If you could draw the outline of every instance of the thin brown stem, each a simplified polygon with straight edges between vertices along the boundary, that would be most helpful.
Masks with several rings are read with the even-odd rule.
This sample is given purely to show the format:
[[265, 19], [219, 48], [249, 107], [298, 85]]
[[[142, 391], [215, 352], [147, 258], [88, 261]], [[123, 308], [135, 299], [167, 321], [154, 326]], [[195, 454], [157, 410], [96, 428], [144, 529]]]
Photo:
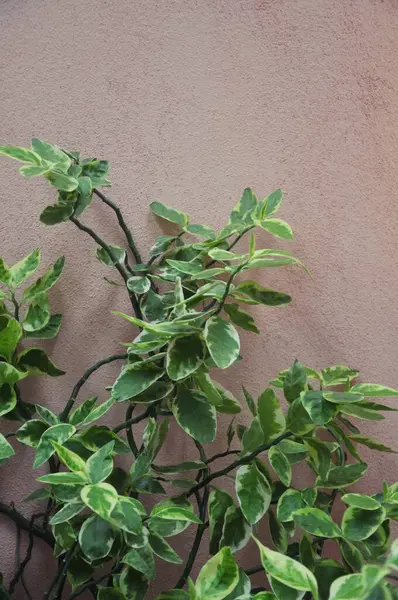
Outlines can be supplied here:
[[50, 532], [34, 524], [31, 525], [30, 521], [27, 519], [12, 506], [7, 505], [0, 501], [0, 513], [4, 514], [13, 521], [23, 530], [28, 532], [32, 532], [36, 537], [38, 537], [47, 543], [49, 546], [54, 547], [55, 542], [54, 538]]
[[119, 207], [99, 190], [95, 188], [93, 191], [95, 195], [99, 198], [114, 211], [117, 217], [120, 226], [124, 233], [131, 251], [137, 264], [142, 263], [142, 259], [137, 247], [135, 243], [131, 232], [124, 220], [123, 215]]
[[90, 367], [79, 380], [74, 387], [67, 403], [60, 415], [60, 421], [66, 421], [72, 409], [81, 388], [86, 382], [90, 376], [102, 366], [118, 360], [124, 360], [128, 357], [128, 353], [123, 353], [112, 355], [99, 361]]
[[284, 439], [293, 435], [291, 432], [287, 431], [268, 444], [264, 444], [251, 453], [235, 461], [228, 466], [220, 470], [215, 472], [204, 479], [188, 490], [187, 495], [188, 497], [207, 485], [213, 480], [225, 475], [242, 465], [250, 463], [259, 454], [268, 450], [279, 443]]

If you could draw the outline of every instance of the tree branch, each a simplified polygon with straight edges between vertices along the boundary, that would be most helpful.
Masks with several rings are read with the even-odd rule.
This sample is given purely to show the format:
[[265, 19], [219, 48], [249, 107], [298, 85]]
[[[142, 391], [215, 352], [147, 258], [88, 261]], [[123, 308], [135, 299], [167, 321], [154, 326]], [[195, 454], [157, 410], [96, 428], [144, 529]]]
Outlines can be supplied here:
[[268, 444], [264, 444], [250, 454], [235, 461], [228, 466], [220, 470], [215, 472], [204, 479], [188, 490], [187, 497], [188, 497], [207, 485], [215, 479], [228, 474], [229, 472], [242, 465], [250, 463], [257, 455], [270, 449], [271, 447], [276, 445], [284, 439], [293, 435], [289, 430], [281, 435], [272, 442]]
[[49, 546], [54, 547], [55, 543], [54, 538], [51, 533], [42, 528], [38, 526], [33, 524], [31, 525], [30, 521], [27, 519], [12, 506], [7, 505], [0, 501], [0, 513], [4, 514], [16, 523], [18, 527], [23, 530], [28, 532], [32, 532], [36, 537], [38, 537], [47, 543]]
[[[106, 251], [112, 262], [119, 273], [123, 279], [127, 288], [127, 282], [129, 275], [125, 268], [118, 260], [116, 256], [111, 247], [106, 244], [92, 229], [86, 226], [80, 221], [72, 216], [68, 218], [72, 222], [82, 231], [86, 233], [101, 247]], [[142, 313], [140, 308], [139, 303], [134, 293], [128, 291], [131, 302], [135, 313], [138, 318], [142, 319]]]
[[122, 213], [119, 207], [112, 201], [108, 198], [99, 190], [95, 188], [92, 192], [98, 197], [115, 212], [119, 224], [125, 235], [130, 249], [132, 253], [137, 264], [142, 263], [142, 259], [135, 243], [131, 232], [124, 220]]
[[112, 362], [118, 360], [124, 360], [128, 357], [128, 353], [122, 353], [113, 355], [99, 361], [89, 368], [79, 380], [76, 384], [72, 391], [71, 395], [65, 407], [59, 416], [61, 421], [66, 421], [82, 386], [83, 386], [91, 375], [97, 370], [104, 365]]
[[150, 416], [151, 411], [148, 407], [145, 412], [141, 414], [134, 418], [131, 418], [127, 420], [119, 425], [113, 428], [113, 433], [117, 433], [123, 429], [126, 428], [126, 429], [130, 426], [136, 424]]

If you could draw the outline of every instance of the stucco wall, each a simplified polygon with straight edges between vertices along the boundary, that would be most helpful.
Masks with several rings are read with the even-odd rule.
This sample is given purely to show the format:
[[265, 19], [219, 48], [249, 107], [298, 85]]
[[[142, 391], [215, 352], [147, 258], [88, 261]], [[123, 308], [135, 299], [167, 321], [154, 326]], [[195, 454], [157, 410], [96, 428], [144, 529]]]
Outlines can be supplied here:
[[[140, 1], [116, 0], [3, 0], [0, 4], [1, 143], [27, 144], [33, 135], [112, 161], [112, 197], [118, 201], [132, 226], [140, 249], [146, 249], [160, 229], [148, 212], [148, 202], [157, 198], [189, 212], [194, 220], [220, 227], [245, 186], [252, 185], [261, 197], [281, 185], [287, 193], [282, 215], [295, 227], [295, 242], [278, 246], [292, 250], [310, 266], [314, 281], [296, 269], [257, 273], [262, 283], [293, 293], [294, 301], [287, 309], [252, 309], [263, 335], [242, 336], [244, 359], [224, 380], [237, 393], [242, 383], [255, 394], [277, 370], [288, 366], [295, 357], [316, 368], [345, 363], [361, 370], [364, 379], [398, 387], [397, 361], [398, 283], [397, 238], [398, 136], [398, 6], [395, 0], [150, 0]], [[60, 380], [40, 380], [23, 391], [29, 399], [60, 409], [84, 368], [118, 349], [118, 341], [130, 338], [129, 325], [109, 315], [111, 309], [128, 309], [123, 292], [102, 282], [104, 272], [93, 257], [93, 244], [70, 225], [46, 228], [38, 222], [39, 211], [53, 196], [41, 181], [26, 183], [16, 172], [15, 165], [4, 159], [0, 163], [0, 252], [10, 263], [40, 244], [45, 265], [63, 253], [67, 259], [64, 277], [52, 295], [54, 305], [65, 314], [65, 325], [56, 341], [48, 345], [55, 361], [69, 373]], [[14, 500], [26, 515], [31, 508], [19, 502], [32, 486], [32, 451], [21, 449], [1, 472], [0, 499]], [[376, 455], [362, 488], [374, 492], [383, 478], [392, 481], [398, 477], [395, 455]], [[14, 567], [14, 527], [1, 515], [0, 566], [7, 575]], [[114, 219], [98, 204], [85, 217], [112, 242], [121, 241]], [[398, 420], [393, 414], [385, 422], [365, 423], [364, 430], [395, 446]], [[38, 552], [27, 573], [37, 581], [36, 599], [51, 577], [47, 560]], [[88, 383], [82, 397], [97, 394], [106, 399], [104, 388], [118, 372], [116, 366], [105, 369]], [[173, 435], [166, 448], [169, 461], [187, 455], [191, 448], [179, 437]], [[168, 565], [163, 571], [162, 588], [173, 585], [178, 569]], [[261, 244], [274, 243], [265, 231], [259, 234]], [[246, 564], [259, 561], [245, 553]], [[20, 589], [16, 598], [26, 598]]]

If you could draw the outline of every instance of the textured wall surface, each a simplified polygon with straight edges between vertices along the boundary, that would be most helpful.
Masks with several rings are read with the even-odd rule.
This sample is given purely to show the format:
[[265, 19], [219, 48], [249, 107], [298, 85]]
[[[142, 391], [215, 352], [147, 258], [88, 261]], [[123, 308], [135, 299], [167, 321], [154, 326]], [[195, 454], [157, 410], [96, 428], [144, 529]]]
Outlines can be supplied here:
[[[314, 281], [295, 269], [257, 273], [262, 283], [293, 293], [294, 301], [287, 309], [252, 309], [263, 335], [243, 338], [244, 359], [223, 381], [237, 393], [242, 383], [256, 394], [277, 371], [288, 366], [295, 357], [318, 369], [330, 364], [348, 364], [361, 370], [363, 379], [398, 386], [397, 363], [398, 281], [397, 237], [398, 139], [398, 6], [395, 0], [116, 0], [39, 0], [1, 0], [0, 11], [1, 143], [27, 144], [33, 135], [112, 161], [112, 197], [120, 203], [143, 250], [160, 230], [148, 211], [148, 203], [156, 198], [189, 212], [195, 220], [221, 227], [244, 187], [251, 184], [260, 197], [281, 185], [287, 193], [282, 215], [295, 227], [295, 242], [276, 244], [294, 252], [309, 264]], [[12, 163], [4, 159], [0, 162], [1, 189], [0, 252], [10, 263], [40, 244], [45, 265], [64, 253], [67, 259], [64, 277], [52, 295], [54, 306], [65, 314], [65, 325], [56, 341], [49, 345], [55, 362], [68, 372], [62, 379], [38, 381], [23, 390], [27, 399], [61, 409], [73, 384], [90, 364], [118, 350], [118, 341], [130, 338], [130, 326], [110, 315], [111, 309], [128, 309], [122, 290], [103, 284], [104, 272], [93, 257], [93, 243], [70, 225], [46, 228], [38, 222], [39, 211], [53, 196], [42, 181], [24, 182]], [[13, 500], [26, 515], [31, 507], [19, 503], [35, 481], [31, 474], [32, 452], [22, 448], [1, 472], [0, 499]], [[371, 468], [361, 488], [375, 492], [382, 478], [397, 480], [395, 455], [379, 455], [371, 457]], [[0, 564], [6, 575], [14, 569], [14, 527], [1, 515]], [[115, 221], [102, 205], [95, 205], [85, 219], [102, 232], [108, 241], [121, 242]], [[27, 575], [37, 581], [35, 598], [40, 598], [52, 575], [44, 554], [37, 552]], [[398, 419], [393, 415], [383, 422], [365, 424], [366, 431], [394, 446]], [[90, 380], [82, 396], [107, 396], [104, 388], [118, 372], [116, 364]], [[171, 436], [166, 449], [170, 461], [187, 455], [192, 448], [178, 436]], [[175, 584], [178, 568], [166, 565], [160, 586], [164, 588]], [[258, 556], [244, 552], [245, 565], [258, 563]], [[263, 245], [275, 242], [264, 231], [259, 238]], [[26, 598], [21, 588], [15, 598]]]

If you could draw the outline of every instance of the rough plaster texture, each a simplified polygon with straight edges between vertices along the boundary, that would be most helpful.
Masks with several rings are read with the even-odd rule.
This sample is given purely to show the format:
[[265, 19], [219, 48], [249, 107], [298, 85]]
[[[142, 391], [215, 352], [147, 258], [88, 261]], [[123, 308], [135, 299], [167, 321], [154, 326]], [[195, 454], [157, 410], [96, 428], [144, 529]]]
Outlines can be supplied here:
[[[261, 196], [282, 185], [287, 196], [282, 215], [296, 228], [295, 242], [278, 246], [292, 250], [310, 266], [313, 282], [297, 269], [257, 273], [262, 283], [293, 293], [294, 301], [287, 309], [252, 309], [263, 335], [242, 337], [244, 359], [223, 381], [238, 393], [241, 383], [257, 393], [277, 370], [288, 366], [295, 357], [314, 367], [345, 363], [360, 369], [365, 379], [398, 386], [396, 363], [398, 308], [397, 218], [398, 90], [398, 4], [393, 0], [153, 0], [139, 1], [79, 0], [2, 0], [0, 7], [1, 32], [0, 45], [2, 103], [1, 142], [25, 145], [32, 134], [112, 161], [113, 196], [119, 202], [133, 228], [140, 248], [146, 248], [160, 228], [148, 212], [148, 202], [157, 198], [191, 213], [194, 222], [202, 220], [218, 227], [224, 223], [231, 206], [246, 185], [252, 185]], [[123, 292], [102, 282], [103, 273], [93, 257], [93, 243], [70, 225], [46, 229], [38, 221], [39, 210], [51, 200], [52, 192], [39, 181], [25, 183], [8, 160], [0, 161], [2, 210], [0, 226], [1, 252], [11, 263], [40, 244], [45, 265], [62, 253], [67, 259], [64, 277], [52, 295], [54, 306], [65, 314], [65, 325], [56, 341], [48, 344], [55, 361], [69, 373], [61, 379], [36, 382], [23, 390], [29, 399], [60, 410], [72, 385], [88, 365], [118, 349], [117, 341], [130, 338], [129, 325], [109, 315], [111, 309], [128, 309]], [[18, 456], [1, 470], [0, 499], [14, 500], [25, 514], [30, 508], [19, 503], [35, 481], [30, 472], [32, 453], [19, 448]], [[382, 479], [396, 480], [398, 474], [394, 454], [371, 457], [371, 469], [360, 488], [374, 492]], [[1, 516], [0, 566], [7, 576], [14, 567], [14, 527]], [[85, 218], [113, 242], [122, 241], [112, 216], [99, 204]], [[36, 579], [35, 599], [40, 597], [51, 576], [46, 555], [38, 552], [28, 571], [28, 579]], [[395, 446], [397, 419], [393, 414], [384, 423], [366, 423], [363, 429]], [[105, 400], [104, 386], [118, 373], [116, 364], [89, 381], [82, 396], [98, 394]], [[187, 456], [192, 449], [184, 437], [171, 435], [166, 450], [168, 461]], [[175, 584], [178, 569], [169, 564], [162, 571], [161, 588]], [[255, 551], [245, 551], [242, 558], [247, 565], [259, 562]], [[274, 243], [265, 231], [259, 234], [261, 244]], [[26, 598], [20, 588], [15, 598]]]

